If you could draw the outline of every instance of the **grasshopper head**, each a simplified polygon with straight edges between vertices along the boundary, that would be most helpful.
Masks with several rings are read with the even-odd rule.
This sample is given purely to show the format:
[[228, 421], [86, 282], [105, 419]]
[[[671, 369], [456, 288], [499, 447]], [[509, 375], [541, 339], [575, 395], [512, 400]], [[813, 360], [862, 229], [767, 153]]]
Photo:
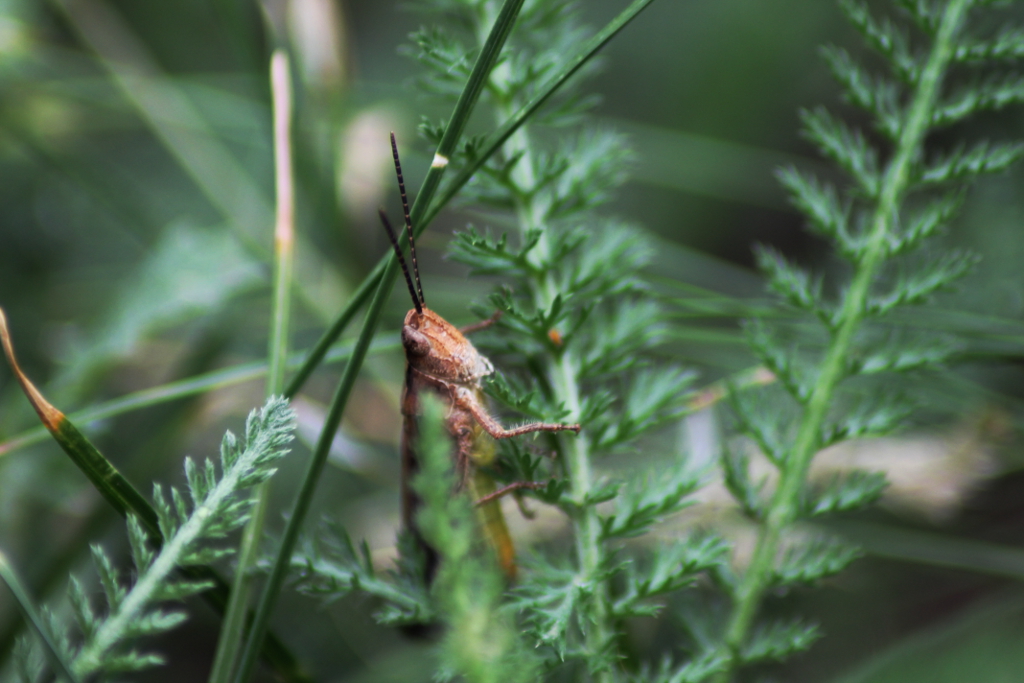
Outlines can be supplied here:
[[382, 207], [379, 211], [381, 221], [392, 245], [401, 268], [414, 306], [407, 314], [402, 328], [402, 341], [409, 366], [421, 373], [443, 381], [471, 384], [494, 372], [491, 363], [475, 349], [460, 331], [426, 306], [419, 275], [414, 235], [395, 137], [392, 132], [391, 142], [397, 178], [404, 211], [405, 225], [410, 251], [411, 273], [395, 233]]
[[408, 363], [416, 370], [430, 376], [443, 380], [462, 383], [472, 383], [493, 372], [493, 367], [488, 359], [480, 354], [466, 337], [456, 328], [439, 315], [424, 306], [420, 312], [414, 309], [407, 312], [402, 331], [402, 341]]

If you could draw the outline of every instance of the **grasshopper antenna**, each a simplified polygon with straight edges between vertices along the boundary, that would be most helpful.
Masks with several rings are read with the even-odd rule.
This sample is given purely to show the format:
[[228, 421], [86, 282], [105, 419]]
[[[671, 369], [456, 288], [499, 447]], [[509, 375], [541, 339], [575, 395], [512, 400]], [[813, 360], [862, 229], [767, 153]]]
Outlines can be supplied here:
[[393, 246], [398, 260], [400, 264], [417, 313], [422, 314], [423, 310], [423, 305], [418, 296], [406, 262], [403, 255], [398, 242], [397, 237], [389, 221], [383, 208], [379, 208], [379, 213], [382, 223]]
[[405, 224], [410, 246], [410, 252], [417, 291], [419, 300], [425, 306], [425, 299], [423, 292], [418, 268], [418, 264], [411, 221], [410, 208], [408, 203], [395, 135], [392, 131], [390, 136], [394, 161], [400, 192], [404, 213]]

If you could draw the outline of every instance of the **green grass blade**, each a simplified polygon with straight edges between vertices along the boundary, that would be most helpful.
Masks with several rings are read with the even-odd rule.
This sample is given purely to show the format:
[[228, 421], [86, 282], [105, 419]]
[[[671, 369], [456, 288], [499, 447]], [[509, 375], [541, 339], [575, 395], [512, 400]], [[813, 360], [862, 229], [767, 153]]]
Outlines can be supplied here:
[[[264, 377], [268, 371], [268, 362], [256, 361], [213, 371], [139, 391], [68, 414], [67, 419], [79, 425], [85, 425], [145, 408], [213, 390], [227, 387]], [[27, 429], [0, 444], [0, 457], [46, 440], [50, 435], [44, 426]], [[351, 357], [352, 343], [347, 343], [329, 348], [322, 356], [324, 364], [347, 360]], [[377, 339], [371, 344], [370, 353], [400, 349], [398, 342]], [[290, 355], [286, 367], [299, 368], [311, 354], [307, 350]], [[285, 396], [291, 397], [286, 391]]]
[[25, 394], [46, 428], [79, 469], [83, 472], [105, 499], [124, 517], [130, 511], [136, 512], [147, 531], [156, 543], [161, 540], [157, 514], [141, 494], [55, 406], [51, 405], [21, 370], [16, 358], [4, 313], [0, 309], [0, 341], [9, 364]]
[[[583, 45], [579, 53], [567, 62], [560, 72], [554, 76], [543, 85], [533, 99], [521, 108], [496, 131], [489, 136], [475, 160], [457, 173], [419, 221], [424, 224], [429, 224], [469, 180], [504, 143], [572, 76], [595, 56], [598, 52], [642, 11], [654, 0], [635, 0], [599, 32]], [[419, 225], [414, 219], [414, 225]]]
[[329, 408], [324, 425], [298, 491], [273, 565], [265, 582], [253, 622], [233, 680], [237, 683], [243, 683], [251, 677], [256, 655], [268, 627], [271, 613], [286, 576], [292, 554], [305, 516], [310, 505], [337, 428], [346, 407], [348, 398], [368, 349], [374, 325], [390, 294], [390, 288], [383, 285], [393, 281], [397, 273], [397, 262], [393, 260], [385, 267], [384, 278], [367, 312], [362, 333], [357, 341], [352, 357], [339, 383]]
[[72, 673], [68, 663], [64, 661], [58, 646], [53, 640], [39, 611], [35, 605], [23, 583], [4, 553], [0, 550], [0, 577], [7, 585], [29, 623], [36, 632], [43, 644], [47, 657], [57, 674], [57, 678], [77, 683], [79, 679]]
[[[347, 401], [373, 336], [381, 311], [390, 295], [397, 273], [397, 261], [389, 256], [366, 317], [351, 360], [347, 366], [331, 403], [325, 423], [294, 504], [273, 566], [264, 586], [253, 625], [238, 667], [235, 683], [245, 683], [251, 676], [259, 646], [268, 627], [270, 616], [284, 581], [298, 535], [329, 452], [333, 437], [346, 407]], [[414, 203], [411, 213], [413, 225], [418, 225], [439, 184], [449, 157], [454, 150], [482, 90], [521, 9], [523, 0], [506, 0], [476, 62], [439, 145], [435, 158]]]
[[1024, 551], [1018, 547], [1004, 545], [889, 524], [848, 520], [829, 520], [823, 526], [856, 543], [870, 555], [891, 559], [959, 570], [1020, 581], [1024, 580]]

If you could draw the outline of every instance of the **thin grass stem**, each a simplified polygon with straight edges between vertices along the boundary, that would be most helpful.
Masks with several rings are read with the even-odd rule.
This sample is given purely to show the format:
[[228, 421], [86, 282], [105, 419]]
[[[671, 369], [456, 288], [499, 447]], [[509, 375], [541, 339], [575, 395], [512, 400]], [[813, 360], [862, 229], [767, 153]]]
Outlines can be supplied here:
[[[275, 162], [276, 214], [274, 237], [274, 285], [271, 315], [271, 332], [268, 344], [269, 365], [265, 393], [268, 398], [280, 393], [283, 386], [288, 347], [289, 314], [295, 243], [295, 216], [291, 142], [292, 112], [292, 88], [290, 74], [290, 61], [286, 52], [279, 47], [272, 55], [270, 73], [273, 115]], [[266, 520], [271, 479], [257, 486], [252, 515], [244, 530], [227, 611], [222, 625], [216, 653], [209, 679], [210, 683], [225, 683], [229, 681], [245, 635], [246, 616], [252, 590], [253, 568], [257, 560]]]
[[[264, 361], [255, 361], [217, 370], [142, 390], [68, 414], [68, 420], [83, 427], [124, 414], [213, 390], [225, 388], [264, 377], [268, 371], [268, 363]], [[25, 430], [0, 444], [0, 458], [21, 449], [47, 440], [51, 434], [42, 426]], [[351, 356], [353, 344], [348, 342], [329, 348], [322, 358], [324, 364], [330, 364], [348, 360]], [[401, 346], [398, 342], [377, 338], [371, 345], [369, 354], [398, 350]], [[287, 368], [300, 368], [312, 352], [302, 351], [289, 355]], [[285, 392], [285, 396], [291, 398], [292, 394]]]

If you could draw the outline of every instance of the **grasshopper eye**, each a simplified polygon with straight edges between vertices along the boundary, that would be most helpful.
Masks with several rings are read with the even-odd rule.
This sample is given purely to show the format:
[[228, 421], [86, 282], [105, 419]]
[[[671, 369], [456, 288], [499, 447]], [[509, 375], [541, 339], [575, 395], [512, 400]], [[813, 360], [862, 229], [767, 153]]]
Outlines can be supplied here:
[[403, 347], [408, 355], [417, 356], [426, 356], [431, 352], [432, 346], [428, 337], [416, 330], [408, 326], [403, 326], [401, 336]]

